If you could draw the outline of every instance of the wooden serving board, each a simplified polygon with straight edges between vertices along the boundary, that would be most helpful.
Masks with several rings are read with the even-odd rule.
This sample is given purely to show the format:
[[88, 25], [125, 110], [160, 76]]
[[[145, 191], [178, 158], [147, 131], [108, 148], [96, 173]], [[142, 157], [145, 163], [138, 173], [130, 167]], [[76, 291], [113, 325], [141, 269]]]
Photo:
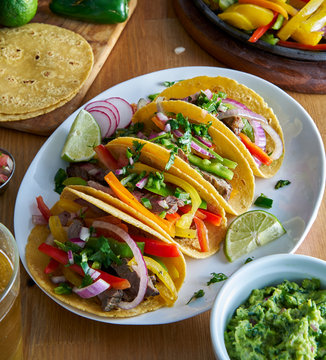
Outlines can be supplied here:
[[218, 60], [232, 68], [254, 74], [267, 80], [284, 89], [304, 93], [326, 94], [326, 61], [315, 61], [295, 60], [263, 51], [263, 50], [254, 48], [232, 37], [212, 23], [203, 15], [191, 0], [176, 0], [173, 2], [176, 14], [185, 29], [196, 42], [204, 49]]
[[49, 0], [39, 0], [37, 13], [31, 22], [45, 23], [59, 26], [74, 31], [82, 36], [89, 42], [92, 47], [94, 55], [94, 64], [90, 75], [83, 86], [75, 97], [67, 103], [51, 112], [29, 119], [17, 121], [4, 122], [0, 122], [0, 126], [39, 135], [49, 135], [72, 113], [80, 106], [87, 92], [103, 65], [118, 39], [135, 9], [137, 4], [137, 0], [130, 0], [129, 5], [129, 17], [124, 23], [114, 24], [94, 24], [78, 21], [55, 15], [49, 8]]

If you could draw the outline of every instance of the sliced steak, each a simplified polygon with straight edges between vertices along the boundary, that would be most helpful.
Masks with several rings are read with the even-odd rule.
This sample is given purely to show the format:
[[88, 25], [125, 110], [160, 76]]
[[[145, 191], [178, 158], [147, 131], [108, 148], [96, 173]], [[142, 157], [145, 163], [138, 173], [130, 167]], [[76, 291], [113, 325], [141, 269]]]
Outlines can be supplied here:
[[70, 225], [69, 226], [67, 231], [68, 239], [70, 240], [74, 238], [78, 238], [80, 237], [80, 233], [83, 226], [83, 225], [82, 221], [78, 219], [74, 219]]
[[165, 211], [169, 214], [173, 214], [177, 212], [179, 208], [179, 207], [183, 207], [185, 205], [184, 201], [172, 195], [165, 197], [158, 195], [153, 194], [149, 192], [142, 192], [137, 190], [133, 192], [133, 194], [139, 202], [143, 197], [147, 198], [150, 202], [152, 206], [151, 211], [152, 213], [159, 214], [163, 211]]
[[[128, 301], [132, 301], [136, 296], [138, 292], [140, 280], [138, 273], [134, 270], [133, 272], [127, 264], [127, 259], [122, 259], [122, 265], [118, 265], [114, 264], [111, 265], [116, 272], [118, 276], [127, 279], [131, 285], [130, 288], [123, 290], [123, 300]], [[150, 276], [148, 279], [148, 284], [145, 296], [146, 297], [159, 295], [159, 291], [154, 287], [153, 281]]]
[[119, 303], [122, 301], [123, 293], [123, 291], [117, 289], [111, 288], [107, 290], [98, 295], [98, 299], [99, 298], [101, 302], [101, 306], [103, 311], [110, 311], [117, 308]]
[[115, 197], [115, 195], [114, 193], [109, 186], [105, 186], [98, 182], [91, 180], [87, 182], [88, 186], [89, 186], [97, 190], [99, 190], [108, 194]]
[[189, 161], [184, 151], [180, 148], [178, 148], [177, 156], [179, 157], [186, 162], [189, 163]]
[[58, 215], [60, 221], [62, 226], [66, 226], [68, 222], [69, 221], [71, 216], [69, 212], [65, 211], [64, 211], [59, 214]]
[[81, 162], [77, 163], [70, 163], [70, 164], [66, 170], [68, 177], [78, 177], [82, 178], [87, 181], [92, 180], [93, 180], [105, 185], [106, 183], [104, 179], [104, 176], [110, 171], [105, 169], [104, 169], [99, 166], [95, 164], [84, 162]]
[[230, 183], [226, 180], [215, 175], [214, 175], [202, 170], [200, 170], [201, 174], [202, 174], [203, 178], [213, 185], [214, 187], [225, 200], [228, 201], [230, 197], [232, 189], [232, 187]]
[[231, 117], [222, 119], [221, 121], [228, 127], [237, 135], [239, 135], [242, 130], [244, 126], [244, 124], [240, 116], [233, 116]]

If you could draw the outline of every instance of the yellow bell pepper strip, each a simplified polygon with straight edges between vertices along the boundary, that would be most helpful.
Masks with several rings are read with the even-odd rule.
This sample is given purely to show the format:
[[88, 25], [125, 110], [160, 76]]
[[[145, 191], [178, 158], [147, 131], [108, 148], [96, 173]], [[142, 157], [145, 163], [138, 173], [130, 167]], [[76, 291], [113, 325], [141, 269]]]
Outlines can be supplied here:
[[197, 235], [196, 230], [192, 229], [184, 229], [177, 226], [175, 228], [175, 236], [182, 238], [188, 238], [192, 239], [196, 238]]
[[208, 238], [208, 232], [203, 220], [200, 219], [196, 217], [194, 217], [194, 221], [196, 226], [198, 239], [200, 246], [202, 252], [207, 252], [209, 251]]
[[239, 13], [233, 12], [224, 12], [218, 15], [218, 17], [224, 21], [237, 28], [247, 31], [253, 30], [255, 27], [244, 15]]
[[323, 2], [325, 0], [310, 0], [304, 7], [300, 9], [300, 11], [287, 22], [279, 31], [277, 35], [281, 40], [286, 41], [295, 31], [301, 24], [304, 20], [305, 20], [316, 11]]
[[258, 159], [264, 164], [266, 165], [270, 165], [272, 163], [272, 159], [258, 146], [249, 139], [245, 134], [241, 133], [239, 135], [241, 140], [244, 144], [250, 153]]
[[310, 16], [307, 20], [303, 22], [300, 26], [304, 31], [308, 32], [312, 32], [319, 31], [326, 26], [326, 3], [323, 3], [314, 14]]
[[227, 22], [233, 26], [245, 30], [253, 30], [261, 26], [266, 25], [272, 21], [273, 17], [273, 12], [269, 9], [259, 6], [252, 4], [241, 4], [237, 3], [227, 8], [224, 12], [218, 15], [221, 19]]
[[252, 4], [263, 7], [264, 8], [272, 10], [283, 15], [285, 19], [288, 19], [288, 14], [286, 10], [282, 6], [270, 1], [266, 0], [238, 0], [239, 4]]
[[321, 29], [325, 27], [326, 23], [326, 5], [324, 2], [313, 15], [311, 15], [306, 21], [302, 22], [295, 32], [291, 36], [294, 40], [298, 42], [303, 44], [315, 46], [322, 40], [324, 33]]
[[290, 41], [285, 41], [279, 40], [279, 41], [277, 44], [281, 46], [292, 48], [304, 50], [326, 51], [326, 44], [318, 44], [314, 46], [310, 45], [303, 44]]
[[[192, 208], [190, 212], [186, 214], [184, 214], [177, 220], [176, 225], [181, 228], [189, 229], [192, 223], [194, 216], [202, 201], [198, 193], [194, 187], [182, 179], [168, 173], [164, 173], [164, 179], [169, 183], [171, 183], [181, 188], [189, 194], [191, 200]], [[129, 172], [139, 172], [143, 171], [150, 172], [154, 172], [158, 170], [148, 166], [140, 163], [136, 163], [133, 168]]]
[[146, 217], [150, 219], [156, 223], [171, 236], [174, 237], [174, 227], [167, 221], [165, 221], [154, 214], [147, 209], [124, 187], [112, 172], [109, 172], [104, 178], [111, 188], [117, 197], [122, 201], [132, 207]]
[[66, 242], [68, 238], [66, 232], [62, 226], [61, 222], [58, 216], [56, 215], [49, 217], [49, 226], [52, 236], [53, 234], [54, 239], [59, 241], [63, 243], [64, 242]]
[[[163, 284], [167, 287], [170, 292], [171, 296], [168, 298], [170, 299], [174, 302], [177, 298], [177, 291], [174, 283], [168, 272], [163, 268], [163, 266], [153, 259], [149, 257], [145, 256], [143, 256], [143, 258], [146, 264], [148, 270], [149, 270], [155, 274]], [[129, 266], [136, 264], [135, 258], [132, 258], [128, 263]]]
[[294, 16], [298, 13], [298, 10], [294, 7], [289, 4], [285, 1], [281, 0], [270, 0], [273, 2], [283, 7], [289, 15]]
[[79, 213], [83, 206], [71, 200], [62, 198], [58, 201], [55, 204], [51, 209], [51, 213], [54, 215], [58, 215], [59, 214], [63, 211], [66, 211], [70, 213]]
[[278, 12], [274, 12], [274, 15], [272, 21], [268, 24], [264, 26], [262, 26], [256, 29], [249, 39], [248, 41], [254, 43], [258, 41], [274, 24], [278, 16]]

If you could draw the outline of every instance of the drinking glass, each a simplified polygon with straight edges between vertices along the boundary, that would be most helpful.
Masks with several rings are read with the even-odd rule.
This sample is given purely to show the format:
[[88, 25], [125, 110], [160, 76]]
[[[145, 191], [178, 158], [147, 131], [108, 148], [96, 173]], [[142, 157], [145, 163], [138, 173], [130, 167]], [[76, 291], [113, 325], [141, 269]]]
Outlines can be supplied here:
[[15, 239], [9, 230], [4, 225], [0, 223], [0, 359], [13, 360], [20, 360], [23, 358], [22, 349], [21, 306], [20, 287], [19, 257], [18, 250]]

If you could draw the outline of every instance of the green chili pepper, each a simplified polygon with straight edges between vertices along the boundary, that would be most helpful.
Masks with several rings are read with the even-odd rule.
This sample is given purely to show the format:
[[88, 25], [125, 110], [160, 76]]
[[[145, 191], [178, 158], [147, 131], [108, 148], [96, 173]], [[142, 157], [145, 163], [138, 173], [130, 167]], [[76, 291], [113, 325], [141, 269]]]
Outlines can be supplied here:
[[109, 24], [124, 22], [128, 17], [129, 9], [128, 4], [129, 0], [56, 0], [52, 0], [50, 7], [51, 11], [57, 14], [77, 19], [82, 21]]

